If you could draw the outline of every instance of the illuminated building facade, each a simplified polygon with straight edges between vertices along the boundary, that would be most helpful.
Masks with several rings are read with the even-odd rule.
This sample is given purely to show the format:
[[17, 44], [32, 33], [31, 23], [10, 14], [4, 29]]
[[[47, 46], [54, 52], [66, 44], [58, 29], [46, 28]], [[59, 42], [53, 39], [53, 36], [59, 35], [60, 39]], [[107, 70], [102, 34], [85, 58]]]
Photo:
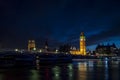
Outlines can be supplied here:
[[86, 55], [86, 42], [85, 44], [86, 40], [86, 39], [83, 32], [81, 32], [80, 39], [80, 49], [79, 50], [75, 50], [69, 51], [72, 53], [70, 54], [77, 55]]
[[36, 50], [35, 44], [35, 40], [29, 40], [28, 43], [28, 51]]
[[112, 45], [108, 44], [106, 45], [102, 44], [98, 44], [96, 48], [95, 52], [100, 55], [113, 55], [118, 54], [118, 49], [114, 43]]

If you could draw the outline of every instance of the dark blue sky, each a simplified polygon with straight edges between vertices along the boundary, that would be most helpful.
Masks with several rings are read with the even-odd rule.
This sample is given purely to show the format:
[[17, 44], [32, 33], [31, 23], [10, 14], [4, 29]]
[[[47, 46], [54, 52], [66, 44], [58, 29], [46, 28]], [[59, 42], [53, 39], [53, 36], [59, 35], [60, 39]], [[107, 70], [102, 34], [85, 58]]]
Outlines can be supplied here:
[[88, 49], [89, 48], [90, 48], [94, 49], [96, 44], [103, 43], [108, 43], [108, 42], [112, 43], [116, 43], [119, 48], [120, 46], [120, 1], [118, 0], [0, 0], [0, 44], [2, 47], [9, 48], [16, 48], [14, 47], [22, 48], [26, 48], [27, 46], [27, 40], [30, 39], [35, 39], [38, 47], [42, 46], [46, 39], [48, 39], [49, 44], [52, 46], [57, 46], [61, 43], [71, 43], [78, 46], [79, 45], [79, 41], [80, 32], [83, 30], [86, 36]]

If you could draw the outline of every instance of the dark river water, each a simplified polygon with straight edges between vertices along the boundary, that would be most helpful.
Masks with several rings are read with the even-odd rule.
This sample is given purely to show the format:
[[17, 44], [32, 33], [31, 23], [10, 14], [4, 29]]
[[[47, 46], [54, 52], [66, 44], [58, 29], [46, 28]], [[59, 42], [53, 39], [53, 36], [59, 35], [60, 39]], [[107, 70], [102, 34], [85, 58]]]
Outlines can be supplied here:
[[98, 60], [94, 61], [90, 60], [92, 61], [88, 60], [90, 61], [77, 61], [77, 62], [75, 61], [71, 63], [54, 64], [50, 65], [43, 65], [36, 63], [36, 66], [30, 67], [20, 67], [8, 68], [10, 67], [6, 68], [0, 68], [0, 80], [120, 80], [120, 62], [118, 61], [102, 61]]

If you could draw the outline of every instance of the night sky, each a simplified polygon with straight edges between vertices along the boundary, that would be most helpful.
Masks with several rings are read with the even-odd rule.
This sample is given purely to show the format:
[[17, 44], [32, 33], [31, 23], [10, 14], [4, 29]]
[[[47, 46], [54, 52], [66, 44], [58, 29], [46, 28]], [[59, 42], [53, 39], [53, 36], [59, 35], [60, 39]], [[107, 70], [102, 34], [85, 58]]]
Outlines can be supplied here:
[[94, 49], [97, 44], [102, 43], [100, 44], [105, 44], [109, 43], [112, 44], [113, 42], [118, 46], [116, 47], [120, 47], [120, 1], [118, 0], [0, 0], [0, 47], [3, 48], [27, 48], [27, 43], [29, 39], [34, 39], [36, 42], [37, 47], [41, 47], [45, 44], [45, 40], [48, 40], [48, 44], [52, 47], [57, 47], [61, 44], [65, 43], [69, 43], [75, 46], [79, 46], [79, 37], [81, 32], [84, 32], [86, 36], [87, 44], [87, 48], [92, 49]]

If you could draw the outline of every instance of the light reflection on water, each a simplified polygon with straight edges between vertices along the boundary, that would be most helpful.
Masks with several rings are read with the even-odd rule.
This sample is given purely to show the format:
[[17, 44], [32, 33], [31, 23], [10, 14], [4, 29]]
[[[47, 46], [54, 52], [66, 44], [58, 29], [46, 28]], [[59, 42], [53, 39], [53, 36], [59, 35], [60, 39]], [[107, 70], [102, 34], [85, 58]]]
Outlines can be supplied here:
[[104, 68], [105, 72], [104, 76], [105, 74], [105, 80], [108, 80], [109, 78], [109, 74], [108, 65], [108, 61], [105, 61], [105, 70]]
[[29, 80], [39, 80], [40, 74], [39, 76], [39, 71], [35, 70], [31, 70], [30, 73], [31, 73], [30, 76]]
[[79, 69], [78, 74], [78, 80], [86, 80], [87, 78], [87, 62], [81, 62], [83, 63], [78, 63], [78, 71]]
[[66, 63], [60, 64], [54, 64], [50, 65], [52, 64], [46, 65], [48, 64], [44, 65], [38, 63], [40, 62], [37, 60], [36, 61], [36, 66], [34, 67], [27, 68], [29, 67], [23, 68], [0, 68], [0, 80], [120, 80], [120, 76], [119, 78], [120, 72], [120, 62], [118, 61], [98, 61], [100, 60], [92, 61], [82, 61], [70, 63], [64, 64]]

